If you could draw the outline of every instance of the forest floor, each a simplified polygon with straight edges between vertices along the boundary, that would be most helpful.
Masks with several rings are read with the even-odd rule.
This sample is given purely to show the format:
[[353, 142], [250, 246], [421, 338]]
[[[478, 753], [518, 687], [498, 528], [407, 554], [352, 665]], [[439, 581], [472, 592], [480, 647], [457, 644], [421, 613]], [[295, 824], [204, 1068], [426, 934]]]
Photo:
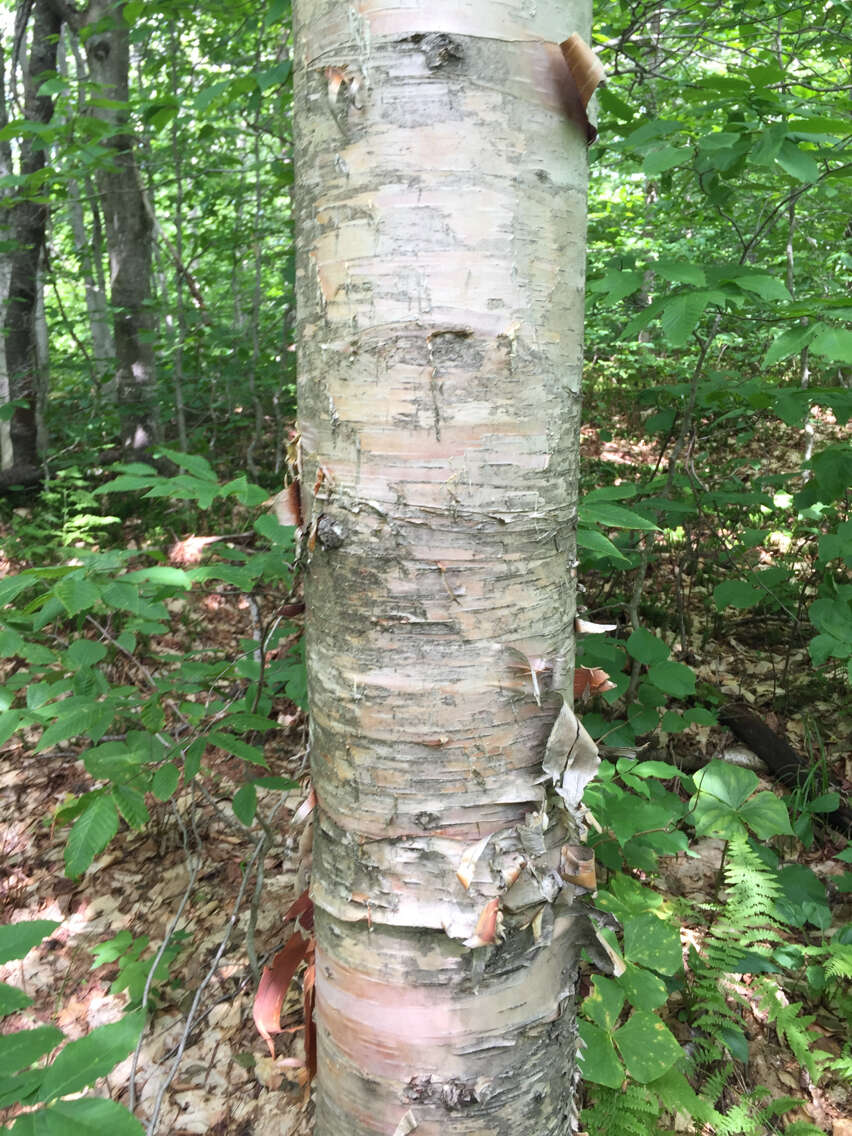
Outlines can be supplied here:
[[[274, 843], [263, 851], [262, 889], [256, 895], [255, 878], [247, 872], [262, 835], [234, 823], [228, 802], [243, 779], [243, 763], [222, 753], [209, 764], [213, 789], [204, 797], [190, 785], [167, 804], [152, 803], [152, 826], [142, 834], [124, 829], [79, 881], [63, 875], [63, 834], [48, 823], [57, 806], [90, 786], [74, 748], [48, 757], [32, 754], [32, 739], [19, 737], [6, 744], [0, 776], [0, 920], [54, 919], [62, 925], [24, 960], [0, 967], [0, 978], [24, 989], [35, 1001], [28, 1010], [5, 1020], [4, 1029], [53, 1022], [72, 1039], [121, 1016], [129, 1000], [122, 978], [135, 990], [174, 920], [181, 935], [155, 984], [156, 1008], [137, 1057], [123, 1061], [96, 1091], [131, 1105], [148, 1131], [175, 1136], [199, 1132], [228, 1136], [301, 1136], [311, 1131], [312, 1105], [304, 1082], [300, 995], [294, 986], [285, 1003], [274, 1059], [256, 1030], [251, 1013], [257, 980], [250, 964], [250, 945], [263, 964], [288, 937], [281, 918], [304, 884], [303, 829], [292, 818], [306, 794], [304, 719], [299, 709], [282, 702], [279, 723], [264, 750], [270, 774], [291, 777], [304, 787], [286, 796], [275, 820]], [[731, 697], [744, 700], [801, 753], [813, 753], [816, 723], [823, 759], [842, 788], [852, 784], [852, 725], [830, 684], [814, 683], [806, 646], [767, 632], [750, 614], [708, 622], [706, 598], [693, 589], [697, 633], [688, 658], [700, 677]], [[822, 1088], [812, 1086], [755, 1007], [746, 1023], [753, 1059], [740, 1068], [742, 1092], [763, 1085], [772, 1098], [801, 1097], [806, 1101], [804, 1117], [832, 1136], [852, 1135], [849, 1092], [834, 1082]], [[700, 901], [713, 895], [721, 855], [719, 842], [702, 841], [696, 858], [670, 858], [658, 883], [660, 890]], [[191, 598], [201, 606], [206, 636], [220, 647], [252, 633], [248, 606], [225, 589]], [[721, 726], [696, 726], [669, 739], [656, 755], [695, 766], [740, 746]], [[583, 433], [586, 460], [645, 467], [655, 459], [625, 435], [602, 442], [589, 427]], [[823, 830], [805, 856], [808, 865], [828, 883], [841, 866], [832, 858], [841, 844], [836, 835]], [[834, 1019], [813, 1007], [822, 1047], [839, 1056], [842, 1040]], [[647, 581], [646, 600], [668, 606], [666, 565], [662, 561]], [[852, 896], [834, 895], [833, 924], [852, 923]], [[112, 961], [98, 962], [92, 951], [118, 937]], [[133, 940], [129, 965], [119, 968], [118, 953]], [[683, 1043], [689, 1041], [680, 1022], [667, 1023]], [[261, 808], [281, 798], [270, 790]], [[593, 608], [597, 582], [585, 594]], [[764, 775], [764, 787], [780, 788]]]

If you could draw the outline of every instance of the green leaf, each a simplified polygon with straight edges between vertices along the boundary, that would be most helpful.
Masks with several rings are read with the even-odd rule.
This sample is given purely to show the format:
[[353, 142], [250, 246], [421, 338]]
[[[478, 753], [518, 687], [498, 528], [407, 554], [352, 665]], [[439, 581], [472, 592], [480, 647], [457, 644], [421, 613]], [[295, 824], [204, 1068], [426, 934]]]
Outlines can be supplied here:
[[120, 785], [112, 785], [111, 792], [113, 799], [121, 815], [130, 827], [137, 830], [142, 829], [149, 820], [150, 816], [145, 803], [144, 795], [138, 790], [128, 786]]
[[128, 582], [135, 581], [155, 583], [182, 588], [188, 591], [192, 586], [192, 576], [184, 570], [164, 565], [157, 565], [127, 573], [125, 578]]
[[809, 183], [817, 181], [819, 177], [819, 167], [811, 155], [802, 150], [787, 138], [783, 143], [775, 159], [778, 165], [787, 173], [798, 181]]
[[700, 287], [706, 284], [705, 272], [701, 266], [685, 262], [678, 262], [662, 260], [649, 264], [651, 269], [670, 282], [687, 284]]
[[118, 827], [118, 813], [114, 802], [110, 797], [103, 795], [93, 795], [86, 809], [75, 821], [69, 833], [65, 850], [66, 873], [71, 878], [76, 878], [83, 874], [91, 864], [95, 856], [99, 854], [116, 834]]
[[695, 692], [696, 674], [689, 666], [673, 661], [667, 661], [653, 664], [647, 672], [647, 680], [661, 691], [676, 697], [687, 697]]
[[256, 77], [258, 85], [263, 92], [271, 87], [285, 83], [289, 77], [291, 69], [291, 60], [285, 60], [271, 68], [257, 73]]
[[32, 1004], [33, 999], [21, 990], [4, 982], [0, 982], [0, 1018], [23, 1009]]
[[578, 1029], [582, 1045], [579, 1056], [583, 1079], [588, 1082], [604, 1085], [614, 1089], [620, 1088], [625, 1078], [625, 1074], [614, 1048], [612, 1040], [608, 1033], [596, 1025], [583, 1020], [578, 1020]]
[[725, 580], [714, 588], [713, 596], [717, 609], [721, 611], [729, 605], [741, 610], [745, 610], [756, 605], [763, 597], [763, 592], [756, 588], [752, 584], [738, 580]]
[[787, 301], [791, 299], [790, 293], [784, 284], [776, 278], [768, 275], [757, 274], [741, 276], [736, 280], [737, 286], [742, 289], [756, 294], [767, 301], [777, 300], [782, 301]]
[[675, 146], [667, 145], [651, 151], [646, 156], [643, 163], [643, 171], [647, 177], [651, 177], [685, 164], [692, 159], [692, 149], [688, 146]]
[[809, 348], [816, 354], [835, 362], [847, 365], [852, 365], [852, 331], [838, 327], [827, 327], [814, 337]]
[[[41, 1082], [44, 1071], [40, 1068], [36, 1068], [21, 1072], [13, 1076], [0, 1075], [0, 1111], [13, 1105], [19, 1103], [29, 1102]], [[0, 1132], [6, 1133], [11, 1130], [3, 1127]]]
[[725, 297], [720, 293], [713, 291], [693, 291], [678, 294], [666, 299], [661, 314], [661, 327], [665, 336], [673, 346], [684, 346], [688, 341], [691, 334], [697, 326], [708, 304], [723, 302]]
[[144, 1136], [145, 1131], [140, 1122], [121, 1105], [114, 1101], [92, 1097], [82, 1097], [77, 1099], [57, 1101], [43, 1109], [32, 1112], [18, 1118], [11, 1129], [15, 1136], [103, 1136], [105, 1131], [111, 1136]]
[[255, 816], [257, 805], [257, 795], [255, 786], [251, 781], [239, 787], [233, 798], [232, 805], [235, 816], [247, 827], [251, 825]]
[[733, 809], [738, 809], [758, 787], [759, 780], [755, 772], [718, 760], [713, 760], [695, 774], [693, 779], [698, 789], [698, 798], [712, 798], [728, 805]]
[[14, 1073], [29, 1066], [56, 1047], [65, 1038], [60, 1030], [52, 1026], [42, 1026], [32, 1029], [19, 1031], [0, 1037], [0, 1069], [5, 1074]]
[[631, 563], [610, 539], [597, 530], [578, 527], [576, 534], [576, 542], [578, 547], [597, 554], [595, 558], [610, 558], [618, 560], [625, 564]]
[[93, 582], [84, 575], [75, 573], [60, 580], [54, 585], [53, 591], [69, 615], [75, 615], [82, 611], [90, 609], [96, 605], [100, 598], [100, 592]]
[[80, 639], [71, 644], [65, 654], [66, 663], [73, 667], [83, 667], [92, 666], [103, 660], [108, 653], [106, 646], [102, 643], [84, 639]]
[[609, 268], [603, 277], [590, 282], [589, 287], [590, 292], [603, 294], [608, 304], [618, 303], [641, 288], [644, 276], [642, 272], [628, 270], [616, 268]]
[[160, 453], [181, 468], [185, 469], [197, 478], [218, 482], [215, 472], [207, 459], [200, 455], [187, 454], [161, 446]]
[[267, 513], [257, 518], [253, 526], [256, 532], [267, 539], [274, 546], [288, 548], [292, 546], [294, 541], [295, 526], [282, 526], [273, 515]]
[[67, 1044], [47, 1069], [36, 1099], [43, 1102], [77, 1092], [93, 1084], [99, 1078], [107, 1075], [120, 1062], [134, 1050], [145, 1024], [145, 1011], [139, 1010], [126, 1015], [117, 1022], [96, 1027], [87, 1036]]
[[592, 979], [592, 990], [583, 1002], [582, 1008], [584, 1013], [601, 1028], [610, 1031], [614, 1028], [624, 1004], [624, 993], [617, 983], [610, 979], [596, 974]]
[[616, 1031], [614, 1039], [628, 1072], [633, 1079], [641, 1083], [646, 1083], [659, 1077], [683, 1057], [683, 1051], [674, 1036], [655, 1014], [637, 1009], [623, 1027]]
[[659, 531], [658, 526], [650, 520], [631, 510], [604, 502], [584, 500], [578, 507], [578, 517], [582, 524], [589, 525], [599, 524], [608, 528], [634, 529], [648, 531]]
[[674, 974], [682, 969], [682, 959], [679, 924], [675, 925], [649, 913], [629, 917], [624, 922], [624, 941], [625, 957], [631, 962], [665, 974]]
[[208, 743], [222, 749], [226, 752], [255, 764], [266, 766], [267, 763], [262, 749], [248, 744], [230, 734], [222, 732], [213, 732], [208, 737]]
[[710, 711], [703, 707], [692, 707], [685, 710], [684, 715], [685, 721], [690, 724], [707, 725], [716, 725], [718, 720], [717, 716]]
[[757, 794], [742, 805], [738, 813], [759, 839], [766, 840], [775, 835], [793, 835], [788, 812], [783, 802], [770, 791], [766, 790]]
[[663, 980], [657, 975], [627, 960], [625, 972], [615, 980], [624, 991], [628, 1002], [636, 1009], [647, 1010], [653, 1010], [664, 1004], [668, 999], [668, 990]]
[[22, 959], [28, 954], [30, 950], [41, 942], [60, 926], [59, 922], [48, 920], [34, 920], [0, 925], [0, 965], [15, 959]]
[[662, 662], [668, 658], [670, 650], [664, 642], [652, 633], [643, 628], [636, 628], [626, 641], [627, 650], [632, 657], [641, 663], [650, 664]]
[[154, 775], [151, 787], [154, 796], [161, 801], [169, 800], [176, 790], [179, 782], [180, 772], [177, 766], [170, 762], [166, 762], [157, 769]]
[[734, 1059], [746, 1063], [749, 1058], [749, 1050], [748, 1041], [743, 1031], [733, 1025], [719, 1023], [716, 1028], [718, 1038], [729, 1051]]
[[115, 712], [115, 702], [109, 699], [99, 702], [94, 702], [88, 696], [74, 696], [50, 705], [50, 711], [56, 710], [55, 720], [44, 731], [35, 749], [35, 753], [40, 753], [61, 741], [78, 736], [88, 736], [94, 741], [98, 741], [106, 731], [113, 719]]
[[824, 931], [831, 925], [831, 910], [828, 903], [825, 886], [812, 870], [801, 864], [789, 864], [778, 871], [778, 877], [784, 894], [776, 900], [776, 908], [779, 915], [785, 922], [795, 927], [804, 927], [808, 921]]

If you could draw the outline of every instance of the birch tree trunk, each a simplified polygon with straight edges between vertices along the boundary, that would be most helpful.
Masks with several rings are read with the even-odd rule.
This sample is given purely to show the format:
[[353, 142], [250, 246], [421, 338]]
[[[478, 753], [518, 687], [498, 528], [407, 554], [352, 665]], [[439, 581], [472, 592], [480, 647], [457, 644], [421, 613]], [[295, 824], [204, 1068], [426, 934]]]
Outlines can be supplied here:
[[[153, 219], [143, 194], [135, 157], [135, 144], [125, 105], [128, 98], [130, 49], [129, 25], [124, 18], [124, 4], [113, 0], [89, 0], [81, 22], [92, 31], [84, 43], [91, 79], [98, 85], [100, 98], [91, 101], [91, 114], [115, 129], [106, 141], [112, 152], [112, 162], [96, 176], [105, 221], [110, 267], [110, 298], [113, 311], [113, 333], [116, 364], [116, 386], [124, 449], [144, 452], [161, 436], [157, 404], [151, 302]], [[116, 106], [103, 105], [108, 99], [117, 102]]]
[[574, 1131], [577, 1070], [574, 996], [579, 949], [592, 935], [580, 898], [578, 797], [596, 765], [596, 751], [570, 711], [587, 172], [585, 118], [572, 122], [579, 94], [558, 45], [573, 33], [588, 34], [587, 0], [357, 0], [299, 0], [294, 4], [299, 395], [312, 772], [317, 797], [312, 892], [315, 906], [318, 1061], [317, 1136], [561, 1135]]

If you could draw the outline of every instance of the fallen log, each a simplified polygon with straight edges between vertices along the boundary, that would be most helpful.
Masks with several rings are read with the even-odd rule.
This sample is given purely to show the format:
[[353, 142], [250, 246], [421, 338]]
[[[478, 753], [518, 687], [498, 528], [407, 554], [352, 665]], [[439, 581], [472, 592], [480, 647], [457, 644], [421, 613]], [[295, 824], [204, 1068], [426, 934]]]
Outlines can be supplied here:
[[[760, 757], [779, 780], [791, 789], [796, 789], [806, 784], [813, 773], [813, 764], [803, 757], [782, 737], [774, 731], [747, 705], [737, 703], [724, 706], [719, 712], [719, 722], [730, 729], [734, 735]], [[852, 834], [852, 808], [842, 806], [830, 814], [823, 814], [825, 823], [847, 835]]]

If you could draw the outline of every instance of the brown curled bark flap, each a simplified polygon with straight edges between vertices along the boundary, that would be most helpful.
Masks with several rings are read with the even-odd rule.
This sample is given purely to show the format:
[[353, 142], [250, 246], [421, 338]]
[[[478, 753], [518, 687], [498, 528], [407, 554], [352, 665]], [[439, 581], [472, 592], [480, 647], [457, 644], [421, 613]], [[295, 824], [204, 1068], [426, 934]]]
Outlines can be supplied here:
[[593, 143], [597, 137], [597, 130], [588, 118], [587, 109], [592, 96], [597, 87], [605, 78], [605, 72], [597, 56], [578, 34], [574, 33], [559, 45], [570, 76], [570, 87], [567, 83], [564, 95], [565, 109], [569, 116], [586, 134], [588, 144]]

